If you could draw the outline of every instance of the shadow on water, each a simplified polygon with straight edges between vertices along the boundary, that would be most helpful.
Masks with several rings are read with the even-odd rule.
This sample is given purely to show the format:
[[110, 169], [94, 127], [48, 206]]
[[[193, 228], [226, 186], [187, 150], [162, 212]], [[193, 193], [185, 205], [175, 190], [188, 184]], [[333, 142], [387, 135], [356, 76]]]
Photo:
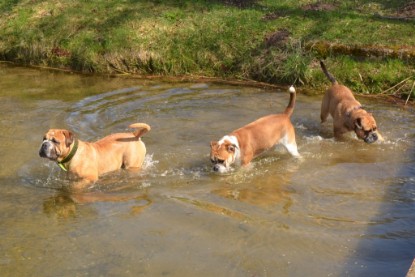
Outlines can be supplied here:
[[[376, 216], [370, 219], [370, 223], [368, 229], [360, 237], [359, 243], [353, 256], [347, 262], [344, 274], [348, 276], [405, 276], [409, 269], [415, 256], [415, 216], [414, 212], [415, 202], [415, 168], [414, 164], [415, 148], [413, 144], [404, 155], [406, 162], [403, 162], [395, 177], [385, 180], [387, 188], [384, 193], [384, 198], [381, 206]], [[413, 133], [409, 139], [413, 142], [415, 138]]]
[[[339, 157], [335, 163], [362, 163], [361, 170], [351, 167], [350, 174], [350, 187], [360, 182], [366, 183], [368, 177], [374, 179], [367, 186], [377, 190], [381, 190], [380, 206], [372, 217], [367, 219], [367, 227], [363, 232], [354, 234], [358, 239], [358, 244], [345, 263], [340, 276], [405, 276], [409, 269], [415, 257], [415, 217], [414, 213], [415, 201], [415, 134], [413, 130], [413, 107], [407, 110], [399, 111], [405, 115], [397, 117], [396, 112], [385, 112], [375, 108], [374, 114], [378, 117], [383, 132], [387, 133], [387, 143], [376, 147], [378, 152], [364, 154], [357, 148], [365, 148], [360, 142], [355, 141], [355, 147], [349, 150], [355, 152], [355, 156]], [[396, 157], [391, 152], [390, 156], [381, 154], [393, 145], [405, 145], [406, 150], [400, 154], [399, 162], [395, 164]], [[379, 169], [370, 177], [370, 166], [365, 165], [366, 163], [378, 165]], [[401, 127], [401, 132], [396, 132], [391, 123]], [[328, 137], [332, 134], [323, 128], [322, 133]], [[399, 148], [391, 147], [392, 152], [402, 152]], [[324, 177], [320, 176], [321, 183], [325, 182]], [[346, 183], [344, 178], [337, 183]], [[371, 103], [368, 105], [373, 109], [375, 104]], [[339, 241], [339, 247], [345, 241]], [[385, 173], [390, 170], [392, 174]], [[365, 167], [369, 168], [367, 173]], [[369, 204], [366, 208], [370, 209]]]

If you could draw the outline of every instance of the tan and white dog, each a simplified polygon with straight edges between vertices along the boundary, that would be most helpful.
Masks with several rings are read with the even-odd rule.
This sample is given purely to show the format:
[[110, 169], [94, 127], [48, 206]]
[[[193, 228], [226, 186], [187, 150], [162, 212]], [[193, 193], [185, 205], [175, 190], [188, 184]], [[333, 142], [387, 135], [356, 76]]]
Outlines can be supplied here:
[[69, 172], [80, 180], [72, 188], [81, 189], [93, 182], [97, 181], [99, 176], [105, 173], [122, 168], [139, 170], [142, 166], [146, 152], [146, 148], [140, 137], [151, 130], [150, 126], [144, 123], [136, 123], [129, 126], [129, 127], [137, 130], [131, 133], [116, 133], [105, 137], [93, 143], [80, 141], [76, 138], [72, 132], [64, 129], [51, 129], [44, 135], [42, 144], [39, 151], [40, 156], [57, 162], [62, 169]]
[[329, 114], [333, 117], [333, 129], [335, 138], [341, 138], [343, 134], [353, 131], [355, 132], [358, 138], [363, 140], [367, 143], [372, 143], [376, 141], [383, 141], [382, 137], [378, 131], [376, 122], [372, 114], [363, 109], [362, 105], [355, 99], [351, 90], [345, 86], [339, 84], [336, 80], [327, 70], [324, 63], [320, 61], [321, 68], [327, 78], [331, 81], [332, 85], [326, 92], [323, 98], [321, 108], [321, 124], [326, 121]]
[[211, 161], [214, 165], [213, 170], [220, 173], [224, 173], [230, 170], [232, 164], [247, 166], [251, 161], [255, 157], [274, 146], [278, 144], [283, 144], [290, 154], [299, 158], [295, 136], [295, 131], [290, 119], [294, 109], [296, 96], [296, 91], [292, 85], [289, 90], [290, 94], [290, 98], [289, 103], [283, 114], [272, 114], [261, 118], [243, 127], [236, 130], [225, 136], [218, 141], [212, 141], [210, 145], [211, 146], [210, 157]]

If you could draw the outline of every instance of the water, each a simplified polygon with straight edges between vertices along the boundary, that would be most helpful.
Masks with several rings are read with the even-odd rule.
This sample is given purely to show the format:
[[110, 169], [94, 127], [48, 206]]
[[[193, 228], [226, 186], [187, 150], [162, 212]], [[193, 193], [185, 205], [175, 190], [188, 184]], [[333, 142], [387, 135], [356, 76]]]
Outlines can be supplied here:
[[[333, 140], [330, 123], [321, 127], [319, 121], [320, 97], [299, 96], [292, 120], [296, 128], [297, 141], [303, 160], [292, 159], [280, 146], [253, 161], [252, 168], [221, 176], [212, 173], [209, 158], [209, 144], [231, 131], [261, 116], [283, 110], [289, 99], [288, 92], [202, 83], [165, 83], [158, 81], [84, 76], [1, 65], [0, 94], [0, 186], [0, 270], [2, 276], [332, 276], [405, 276], [415, 254], [415, 145], [415, 114], [413, 109], [405, 109], [380, 101], [359, 99], [375, 116], [386, 143], [369, 145], [351, 138], [341, 142]], [[38, 156], [38, 150], [44, 133], [50, 128], [64, 128], [72, 130], [81, 140], [92, 141], [114, 132], [123, 132], [133, 122], [147, 122], [153, 129], [143, 137], [148, 153], [143, 171], [135, 173], [120, 170], [103, 176], [90, 191], [80, 195], [69, 194], [64, 188], [71, 183], [57, 165]]]

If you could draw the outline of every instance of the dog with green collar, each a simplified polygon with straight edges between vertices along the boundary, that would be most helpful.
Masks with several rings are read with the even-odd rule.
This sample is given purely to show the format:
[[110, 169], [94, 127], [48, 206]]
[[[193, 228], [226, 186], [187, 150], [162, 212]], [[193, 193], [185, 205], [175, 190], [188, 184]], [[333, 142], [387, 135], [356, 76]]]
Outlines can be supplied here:
[[105, 137], [95, 142], [85, 142], [77, 139], [73, 133], [65, 129], [49, 129], [44, 136], [39, 152], [39, 156], [56, 162], [61, 168], [77, 178], [78, 180], [73, 189], [82, 189], [86, 186], [98, 180], [99, 175], [123, 168], [133, 170], [139, 170], [143, 164], [146, 152], [146, 146], [140, 138], [151, 129], [150, 126], [144, 123], [136, 123], [128, 126], [136, 131], [128, 133], [116, 133]]

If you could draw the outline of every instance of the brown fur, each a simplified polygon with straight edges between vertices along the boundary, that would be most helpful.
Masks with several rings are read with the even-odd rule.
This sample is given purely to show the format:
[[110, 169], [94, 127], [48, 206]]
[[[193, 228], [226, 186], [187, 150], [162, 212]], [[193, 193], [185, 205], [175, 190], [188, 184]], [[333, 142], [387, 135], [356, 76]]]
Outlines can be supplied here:
[[247, 165], [255, 157], [277, 144], [282, 137], [286, 135], [288, 136], [288, 141], [295, 143], [295, 133], [293, 125], [291, 123], [290, 118], [286, 113], [280, 114], [265, 116], [243, 127], [232, 132], [230, 135], [234, 135], [238, 140], [240, 149], [243, 149], [242, 161], [242, 165]]
[[234, 131], [220, 140], [211, 142], [211, 159], [214, 164], [214, 170], [224, 172], [229, 169], [230, 165], [236, 162], [244, 166], [248, 165], [252, 159], [268, 149], [279, 143], [283, 144], [293, 156], [299, 156], [295, 139], [295, 131], [290, 119], [295, 103], [295, 89], [290, 95], [290, 100], [288, 105], [283, 114], [276, 114], [265, 116]]
[[[137, 130], [133, 133], [118, 133], [112, 134], [92, 143], [78, 140], [78, 148], [72, 159], [64, 165], [70, 173], [79, 178], [79, 182], [74, 185], [74, 189], [82, 189], [87, 185], [98, 180], [98, 177], [102, 174], [123, 168], [136, 170], [140, 169], [143, 163], [146, 152], [145, 144], [139, 138], [150, 130], [150, 126], [143, 123], [136, 123], [129, 126]], [[74, 146], [75, 142], [75, 138], [71, 131], [63, 129], [50, 129], [45, 135], [39, 154], [43, 157], [59, 162], [63, 161], [69, 154]]]
[[333, 117], [333, 126], [334, 136], [337, 138], [341, 138], [345, 133], [353, 131], [356, 133], [357, 137], [364, 140], [365, 142], [370, 143], [379, 140], [383, 140], [382, 136], [378, 133], [376, 122], [372, 114], [363, 109], [360, 103], [355, 98], [351, 90], [345, 86], [339, 84], [335, 79], [327, 70], [323, 62], [319, 62], [323, 71], [327, 77], [332, 82], [332, 86], [326, 91], [322, 101], [320, 118], [322, 123], [326, 121], [329, 114]]

